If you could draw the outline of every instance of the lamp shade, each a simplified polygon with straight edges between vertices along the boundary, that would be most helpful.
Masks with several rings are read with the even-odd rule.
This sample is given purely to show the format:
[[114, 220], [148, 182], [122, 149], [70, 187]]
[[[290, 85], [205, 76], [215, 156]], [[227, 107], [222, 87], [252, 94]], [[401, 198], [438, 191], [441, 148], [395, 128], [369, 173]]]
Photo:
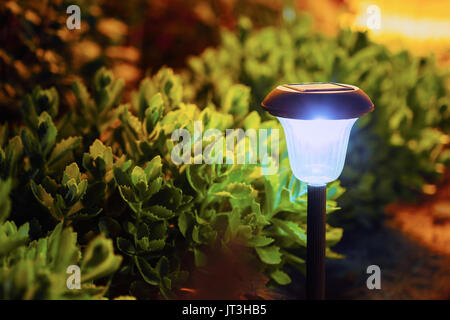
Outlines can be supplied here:
[[333, 83], [307, 83], [301, 84], [281, 85], [274, 89], [262, 102], [262, 107], [270, 113], [278, 118], [282, 125], [285, 133], [291, 169], [298, 179], [312, 185], [323, 185], [338, 178], [343, 168], [351, 128], [358, 118], [373, 110], [374, 106], [369, 97], [361, 90], [355, 86]]

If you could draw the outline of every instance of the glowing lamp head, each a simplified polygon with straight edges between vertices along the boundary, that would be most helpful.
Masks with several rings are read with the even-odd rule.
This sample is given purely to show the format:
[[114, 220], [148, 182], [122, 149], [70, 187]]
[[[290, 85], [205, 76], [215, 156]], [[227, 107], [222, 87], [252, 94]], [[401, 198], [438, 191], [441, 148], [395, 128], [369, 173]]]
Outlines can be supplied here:
[[346, 153], [351, 128], [358, 118], [373, 110], [374, 106], [369, 97], [361, 90], [355, 86], [333, 83], [307, 83], [303, 84], [282, 85], [272, 90], [262, 103], [262, 107], [270, 113], [278, 118], [282, 125], [285, 133], [291, 169], [298, 179], [312, 185], [323, 185], [338, 178], [343, 169]]

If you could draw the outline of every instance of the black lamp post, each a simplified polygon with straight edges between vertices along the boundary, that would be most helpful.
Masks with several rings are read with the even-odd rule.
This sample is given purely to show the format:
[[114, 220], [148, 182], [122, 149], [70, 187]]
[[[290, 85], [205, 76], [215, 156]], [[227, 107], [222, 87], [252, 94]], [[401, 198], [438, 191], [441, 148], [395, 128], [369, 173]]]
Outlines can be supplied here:
[[306, 288], [307, 299], [325, 299], [325, 246], [326, 208], [326, 184], [337, 179], [343, 168], [351, 128], [358, 118], [373, 110], [374, 106], [369, 97], [356, 86], [334, 83], [307, 83], [299, 84], [280, 85], [270, 92], [262, 103], [262, 107], [270, 113], [278, 118], [282, 125], [285, 133], [291, 169], [298, 179], [308, 184], [307, 209], [307, 274]]

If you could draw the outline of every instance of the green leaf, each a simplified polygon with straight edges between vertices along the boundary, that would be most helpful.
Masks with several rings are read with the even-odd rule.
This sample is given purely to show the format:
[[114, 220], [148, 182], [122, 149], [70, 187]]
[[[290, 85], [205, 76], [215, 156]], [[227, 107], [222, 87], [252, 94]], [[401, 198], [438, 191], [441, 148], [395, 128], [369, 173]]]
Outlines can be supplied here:
[[74, 81], [72, 84], [72, 90], [76, 96], [79, 108], [81, 110], [85, 113], [86, 116], [91, 116], [94, 108], [92, 104], [91, 98], [86, 87], [85, 88], [84, 84], [78, 81]]
[[286, 285], [290, 283], [291, 283], [291, 279], [288, 274], [279, 269], [278, 269], [271, 273], [270, 272], [270, 277], [274, 280], [279, 284], [282, 285]]
[[54, 203], [54, 198], [41, 186], [43, 185], [37, 185], [32, 179], [30, 182], [30, 186], [34, 196], [42, 205], [48, 209], [51, 214], [56, 220], [61, 221], [65, 218], [64, 217], [61, 211], [57, 208], [56, 207]]
[[195, 225], [193, 228], [192, 234], [192, 238], [197, 244], [201, 244], [202, 242], [200, 238], [199, 230], [199, 226]]
[[272, 243], [275, 240], [272, 238], [260, 235], [257, 235], [253, 237], [247, 242], [247, 246], [252, 247], [263, 247], [268, 245]]
[[116, 240], [117, 246], [120, 251], [128, 255], [135, 255], [136, 253], [136, 251], [133, 244], [129, 240], [122, 237], [118, 237]]
[[259, 129], [260, 127], [261, 119], [259, 115], [256, 111], [251, 111], [246, 117], [244, 121], [244, 126], [245, 130], [252, 129]]
[[163, 181], [164, 180], [160, 177], [151, 182], [147, 190], [147, 196], [148, 198], [152, 196], [160, 191], [162, 186]]
[[107, 167], [111, 166], [113, 163], [113, 156], [111, 147], [106, 147], [100, 140], [96, 139], [89, 149], [89, 153], [94, 160], [99, 157], [100, 157], [104, 160]]
[[326, 258], [331, 259], [341, 259], [345, 258], [345, 256], [341, 254], [337, 253], [333, 251], [329, 248], [326, 248]]
[[198, 267], [205, 266], [207, 262], [207, 258], [206, 254], [199, 249], [198, 248], [194, 248], [194, 257], [195, 265]]
[[164, 256], [162, 256], [159, 260], [156, 266], [156, 269], [159, 274], [160, 278], [162, 278], [168, 275], [169, 271], [169, 263], [168, 259]]
[[50, 166], [56, 163], [60, 160], [66, 155], [73, 150], [77, 148], [81, 141], [81, 137], [71, 137], [62, 140], [58, 143], [57, 143], [51, 154], [49, 158], [48, 163]]
[[148, 248], [147, 250], [152, 252], [155, 251], [159, 251], [164, 249], [165, 245], [165, 239], [153, 239], [155, 240], [150, 240], [148, 243]]
[[114, 254], [114, 249], [112, 239], [106, 239], [103, 235], [99, 235], [90, 242], [83, 254], [83, 260], [81, 264], [82, 276], [82, 282], [86, 282], [101, 278], [111, 274], [118, 270], [122, 261], [122, 257]]
[[290, 221], [285, 221], [278, 219], [273, 218], [272, 220], [271, 220], [273, 224], [279, 228], [288, 235], [289, 238], [302, 246], [306, 246], [306, 231], [294, 222]]
[[29, 231], [29, 224], [27, 223], [23, 224], [18, 230], [14, 222], [10, 221], [2, 222], [0, 220], [0, 244], [1, 242], [0, 251], [0, 258], [8, 255], [14, 250], [26, 244], [29, 239], [28, 235]]
[[41, 148], [39, 143], [37, 139], [34, 138], [34, 137], [29, 130], [25, 128], [21, 132], [21, 138], [24, 149], [27, 156], [30, 157], [31, 162], [37, 165], [38, 165], [43, 162], [43, 156], [41, 152]]
[[124, 186], [131, 187], [132, 183], [130, 176], [119, 167], [115, 166], [113, 168], [114, 177], [116, 182], [119, 186]]
[[76, 245], [77, 237], [76, 233], [70, 228], [64, 228], [62, 221], [55, 228], [51, 233], [48, 239], [48, 245], [47, 262], [52, 266], [52, 270], [56, 272], [65, 272], [67, 267], [73, 264], [77, 264], [79, 260], [81, 255], [79, 250]]
[[152, 181], [159, 177], [160, 177], [162, 170], [162, 166], [161, 157], [157, 156], [151, 160], [147, 165], [145, 169], [146, 177], [147, 177], [147, 181]]
[[131, 174], [131, 179], [132, 183], [136, 186], [139, 184], [137, 183], [144, 183], [145, 186], [147, 186], [147, 177], [145, 172], [141, 167], [137, 166], [135, 166]]
[[226, 94], [222, 103], [222, 108], [223, 112], [235, 114], [237, 116], [243, 116], [247, 114], [249, 105], [250, 93], [250, 88], [246, 86], [239, 84], [235, 84], [230, 88]]
[[343, 229], [341, 228], [335, 228], [329, 227], [327, 228], [326, 237], [326, 243], [328, 247], [331, 247], [335, 245], [339, 242], [342, 237], [343, 233]]
[[191, 225], [192, 224], [192, 220], [189, 218], [187, 213], [182, 212], [179, 216], [178, 219], [178, 226], [180, 231], [185, 238], [186, 236], [186, 234], [188, 229]]
[[283, 250], [282, 253], [284, 259], [299, 270], [304, 274], [306, 273], [306, 262], [302, 259], [295, 255], [290, 253], [285, 250]]
[[7, 219], [10, 213], [11, 206], [11, 202], [9, 196], [9, 194], [11, 190], [11, 185], [12, 183], [10, 179], [9, 179], [5, 181], [0, 179], [0, 225]]
[[[151, 99], [149, 103], [149, 107], [145, 110], [146, 128], [146, 129], [148, 133], [152, 132], [157, 122], [161, 119], [163, 111], [163, 107], [164, 101], [162, 96], [161, 93], [156, 93]], [[143, 118], [142, 115], [141, 118]]]
[[42, 114], [42, 112], [46, 112], [53, 117], [57, 115], [59, 104], [59, 97], [58, 93], [54, 87], [46, 90], [42, 90], [39, 86], [34, 89], [32, 94], [34, 103], [36, 110], [36, 114]]
[[155, 285], [156, 286], [160, 284], [160, 277], [158, 271], [155, 270], [146, 260], [141, 257], [136, 256], [135, 259], [136, 266], [137, 266], [140, 273], [145, 282], [146, 282], [151, 285]]
[[277, 264], [281, 263], [281, 256], [280, 249], [278, 246], [272, 245], [273, 246], [261, 247], [255, 247], [255, 249], [259, 257], [264, 263], [271, 264]]
[[115, 80], [112, 72], [103, 67], [98, 70], [94, 76], [94, 98], [98, 111], [103, 112], [110, 110], [112, 107], [118, 103], [124, 86], [124, 80], [122, 79]]
[[150, 98], [149, 107], [152, 109], [158, 109], [163, 106], [164, 101], [163, 100], [161, 93], [160, 94], [159, 92], [154, 95], [153, 95], [151, 99]]
[[19, 136], [15, 136], [9, 140], [8, 144], [6, 148], [5, 156], [6, 164], [6, 168], [8, 175], [11, 175], [15, 173], [18, 165], [19, 159], [21, 158], [23, 151], [23, 145], [20, 137]]
[[149, 237], [149, 229], [146, 223], [141, 223], [137, 226], [136, 237], [138, 239], [145, 237]]
[[74, 162], [67, 166], [66, 166], [65, 170], [63, 174], [62, 183], [64, 185], [68, 184], [71, 179], [77, 183], [80, 182], [81, 175], [78, 166], [75, 162]]
[[37, 134], [43, 155], [47, 156], [54, 146], [56, 140], [57, 130], [53, 122], [51, 116], [47, 112], [43, 112], [38, 119], [38, 127]]
[[203, 166], [195, 165], [188, 165], [186, 169], [186, 176], [190, 185], [195, 191], [201, 195], [203, 195], [205, 191], [204, 189], [205, 189], [207, 185], [206, 183], [200, 175], [199, 173], [200, 169]]
[[156, 216], [162, 219], [169, 219], [175, 216], [175, 213], [171, 210], [166, 208], [166, 207], [159, 205], [154, 205], [147, 208], [145, 209], [150, 212]]

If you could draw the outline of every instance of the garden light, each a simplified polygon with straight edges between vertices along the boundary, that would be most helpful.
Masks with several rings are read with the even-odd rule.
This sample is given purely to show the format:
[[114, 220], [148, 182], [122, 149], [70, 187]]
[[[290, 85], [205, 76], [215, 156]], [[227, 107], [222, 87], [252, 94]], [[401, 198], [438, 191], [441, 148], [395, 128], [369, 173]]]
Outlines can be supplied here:
[[359, 117], [373, 110], [374, 106], [369, 97], [356, 86], [334, 83], [306, 83], [298, 84], [280, 85], [269, 93], [262, 103], [262, 107], [270, 113], [278, 118], [284, 129], [291, 168], [295, 176], [308, 184], [307, 227], [307, 299], [323, 299], [325, 294], [325, 243], [326, 183], [336, 180], [342, 172], [351, 128]]

